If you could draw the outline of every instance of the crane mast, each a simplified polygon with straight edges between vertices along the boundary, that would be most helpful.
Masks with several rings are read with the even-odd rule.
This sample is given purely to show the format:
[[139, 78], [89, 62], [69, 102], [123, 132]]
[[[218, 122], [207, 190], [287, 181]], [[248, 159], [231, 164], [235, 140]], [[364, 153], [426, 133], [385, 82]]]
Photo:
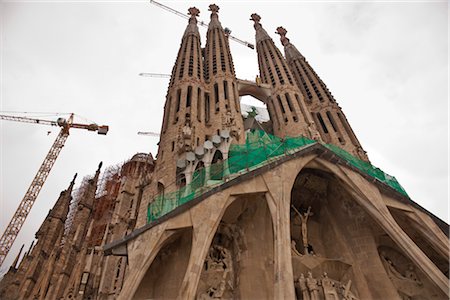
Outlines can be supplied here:
[[108, 126], [99, 126], [96, 124], [79, 124], [73, 123], [73, 113], [67, 120], [60, 118], [56, 121], [52, 121], [29, 118], [4, 115], [0, 115], [0, 119], [7, 120], [55, 126], [60, 126], [61, 129], [28, 189], [3, 234], [0, 239], [0, 266], [2, 265], [27, 217], [47, 178], [69, 135], [69, 130], [71, 127], [89, 130], [90, 131], [96, 131], [100, 134], [106, 134], [108, 130]]

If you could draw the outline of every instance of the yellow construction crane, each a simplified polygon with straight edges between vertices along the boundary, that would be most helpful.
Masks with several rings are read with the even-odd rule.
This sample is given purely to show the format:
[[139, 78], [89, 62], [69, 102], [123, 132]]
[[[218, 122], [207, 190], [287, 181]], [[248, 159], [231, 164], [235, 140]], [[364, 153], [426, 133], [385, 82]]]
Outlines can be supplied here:
[[52, 121], [25, 117], [6, 115], [0, 115], [0, 120], [6, 120], [46, 125], [62, 127], [60, 131], [34, 178], [7, 227], [0, 240], [0, 266], [2, 265], [30, 211], [48, 175], [67, 139], [69, 135], [69, 128], [85, 129], [89, 131], [95, 131], [99, 134], [106, 135], [108, 131], [109, 127], [104, 125], [100, 126], [96, 124], [81, 124], [72, 122], [75, 114], [71, 113], [68, 119], [58, 117], [57, 121]]
[[[189, 20], [190, 16], [186, 14], [184, 14], [174, 9], [153, 0], [150, 0], [150, 3], [161, 8], [181, 17], [182, 17]], [[228, 37], [230, 39], [241, 44], [246, 46], [251, 49], [255, 49], [254, 45], [248, 42], [242, 40], [231, 35], [231, 30], [225, 26], [224, 31], [225, 33]], [[208, 24], [202, 21], [197, 22], [202, 26], [204, 27], [208, 27]]]

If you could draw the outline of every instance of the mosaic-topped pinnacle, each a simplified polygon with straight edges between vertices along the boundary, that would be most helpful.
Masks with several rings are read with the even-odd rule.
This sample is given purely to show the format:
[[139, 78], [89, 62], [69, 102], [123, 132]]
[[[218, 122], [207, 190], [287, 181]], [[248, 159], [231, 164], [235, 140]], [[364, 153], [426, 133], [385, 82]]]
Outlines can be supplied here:
[[217, 14], [220, 8], [216, 4], [213, 4], [209, 5], [209, 12], [210, 10], [212, 14]]
[[250, 16], [252, 17], [249, 19], [254, 21], [254, 28], [256, 31], [256, 42], [257, 44], [262, 41], [265, 40], [269, 40], [271, 39], [260, 23], [261, 18], [258, 14], [254, 13]]
[[200, 12], [200, 10], [199, 9], [195, 7], [192, 7], [188, 9], [188, 15], [190, 15], [192, 20], [193, 17], [194, 19], [199, 16]]
[[277, 28], [275, 33], [280, 35], [280, 39], [283, 46], [287, 46], [285, 45], [289, 44], [289, 40], [286, 36], [287, 30], [283, 27], [281, 26], [277, 27]]
[[260, 23], [261, 18], [258, 14], [254, 13], [251, 15], [250, 21], [251, 20], [253, 20], [255, 23], [255, 25]]

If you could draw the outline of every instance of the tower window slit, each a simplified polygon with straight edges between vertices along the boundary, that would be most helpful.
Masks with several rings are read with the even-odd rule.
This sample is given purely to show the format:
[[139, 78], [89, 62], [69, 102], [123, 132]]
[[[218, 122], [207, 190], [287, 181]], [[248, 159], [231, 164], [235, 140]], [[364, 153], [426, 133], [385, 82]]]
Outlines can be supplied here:
[[204, 92], [206, 93], [204, 94], [205, 104], [205, 122], [207, 122], [208, 123], [210, 119], [210, 98], [209, 93]]
[[182, 57], [180, 66], [179, 71], [179, 79], [181, 79], [183, 77], [185, 61], [186, 57], [186, 53], [187, 43], [188, 42], [183, 43], [183, 49], [181, 55]]
[[[298, 94], [295, 94], [295, 97], [300, 109], [301, 115], [303, 115], [304, 118], [306, 118], [305, 110], [304, 109], [303, 104]], [[298, 115], [297, 116], [298, 118]]]
[[292, 113], [294, 111], [291, 101], [290, 97], [288, 93], [285, 94], [285, 95], [289, 109]]
[[193, 75], [194, 61], [193, 55], [194, 49], [194, 39], [192, 36], [190, 40], [191, 41], [190, 45], [190, 49], [189, 64], [188, 75], [191, 76]]
[[262, 78], [261, 78], [264, 83], [268, 83], [267, 77], [264, 67], [263, 63], [262, 56], [261, 54], [258, 54], [258, 60], [259, 64], [260, 72]]
[[274, 55], [270, 47], [270, 44], [268, 40], [267, 42], [267, 48], [274, 64], [277, 75], [279, 80], [282, 85], [285, 83], [282, 75]]
[[321, 113], [317, 113], [317, 117], [319, 121], [319, 123], [320, 123], [323, 130], [325, 134], [329, 133], [327, 128], [321, 115], [319, 114]]
[[336, 124], [333, 117], [330, 112], [331, 111], [327, 111], [326, 114], [332, 126], [334, 131], [337, 132], [338, 132]]
[[272, 86], [275, 86], [276, 83], [275, 82], [271, 68], [267, 57], [267, 53], [263, 50], [265, 62], [266, 62], [267, 69], [269, 73], [269, 76], [271, 80]]
[[290, 84], [293, 85], [293, 82], [289, 71], [285, 63], [285, 61], [280, 52], [276, 47], [275, 51], [279, 60], [280, 60], [281, 64], [286, 75]]
[[[196, 43], [197, 47], [196, 46], [197, 50], [197, 76], [200, 80], [201, 78], [201, 54], [200, 43]], [[197, 40], [197, 37], [196, 38]]]
[[301, 71], [298, 67], [298, 65], [296, 62], [295, 66], [299, 75], [300, 78], [302, 82], [303, 88], [304, 86], [305, 91], [307, 94], [309, 100], [313, 99], [312, 98], [312, 95], [308, 87], [303, 75]]
[[294, 122], [298, 122], [297, 112], [295, 110], [289, 94], [287, 92], [285, 95], [288, 106], [292, 114]]
[[187, 96], [186, 101], [186, 106], [187, 108], [191, 106], [192, 90], [192, 86], [188, 86]]
[[201, 121], [201, 90], [202, 89], [198, 88], [197, 93], [197, 119], [200, 123]]
[[219, 40], [220, 53], [221, 59], [221, 68], [224, 73], [226, 70], [225, 58], [224, 53], [224, 49], [222, 39], [223, 35], [221, 33], [220, 35], [219, 29], [216, 29], [217, 33], [217, 36]]
[[181, 89], [178, 89], [177, 92], [177, 99], [176, 108], [176, 112], [179, 112], [181, 100]]
[[212, 34], [212, 46], [213, 68], [213, 74], [216, 74], [217, 72], [217, 66], [216, 43], [216, 35], [214, 34]]
[[214, 84], [214, 95], [215, 111], [218, 112], [220, 110], [219, 105], [219, 95], [218, 84], [216, 84], [218, 83]]
[[227, 81], [225, 81], [223, 82], [224, 94], [224, 98], [227, 99], [228, 99], [228, 85]]
[[226, 50], [227, 48], [228, 55], [229, 69], [232, 74], [234, 74], [235, 73], [234, 68], [233, 62], [230, 49], [229, 47], [228, 38], [225, 38]]
[[280, 108], [283, 114], [285, 114], [285, 110], [282, 103], [281, 97], [278, 95], [277, 98]]
[[357, 146], [359, 145], [359, 143], [354, 135], [352, 130], [347, 122], [346, 118], [340, 113], [338, 111], [337, 115], [345, 129], [352, 143]]

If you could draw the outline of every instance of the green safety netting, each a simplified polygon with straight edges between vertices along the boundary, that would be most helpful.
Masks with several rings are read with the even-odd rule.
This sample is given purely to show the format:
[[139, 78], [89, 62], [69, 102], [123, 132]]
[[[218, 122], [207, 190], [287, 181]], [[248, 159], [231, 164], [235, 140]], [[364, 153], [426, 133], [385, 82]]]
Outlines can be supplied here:
[[[200, 168], [194, 172], [191, 183], [181, 188], [174, 192], [156, 196], [155, 200], [148, 205], [148, 222], [154, 221], [181, 205], [199, 196], [209, 190], [223, 183], [224, 178], [234, 177], [267, 164], [281, 156], [293, 153], [299, 150], [300, 148], [310, 144], [316, 143], [316, 141], [303, 137], [286, 137], [282, 139], [278, 137], [268, 134], [261, 130], [252, 130], [247, 133], [246, 139], [246, 143], [242, 145], [231, 145], [228, 159], [217, 162], [206, 168]], [[407, 197], [407, 194], [395, 178], [374, 167], [369, 163], [356, 158], [347, 152], [334, 145], [325, 144], [323, 145], [350, 164], [363, 172], [383, 182]]]
[[373, 177], [386, 184], [400, 193], [405, 196], [408, 197], [406, 192], [396, 179], [395, 177], [383, 172], [382, 170], [372, 165], [368, 162], [359, 159], [353, 156], [349, 153], [342, 149], [337, 146], [330, 144], [324, 144], [325, 147], [332, 151], [336, 154], [343, 159], [347, 161], [348, 164]]

